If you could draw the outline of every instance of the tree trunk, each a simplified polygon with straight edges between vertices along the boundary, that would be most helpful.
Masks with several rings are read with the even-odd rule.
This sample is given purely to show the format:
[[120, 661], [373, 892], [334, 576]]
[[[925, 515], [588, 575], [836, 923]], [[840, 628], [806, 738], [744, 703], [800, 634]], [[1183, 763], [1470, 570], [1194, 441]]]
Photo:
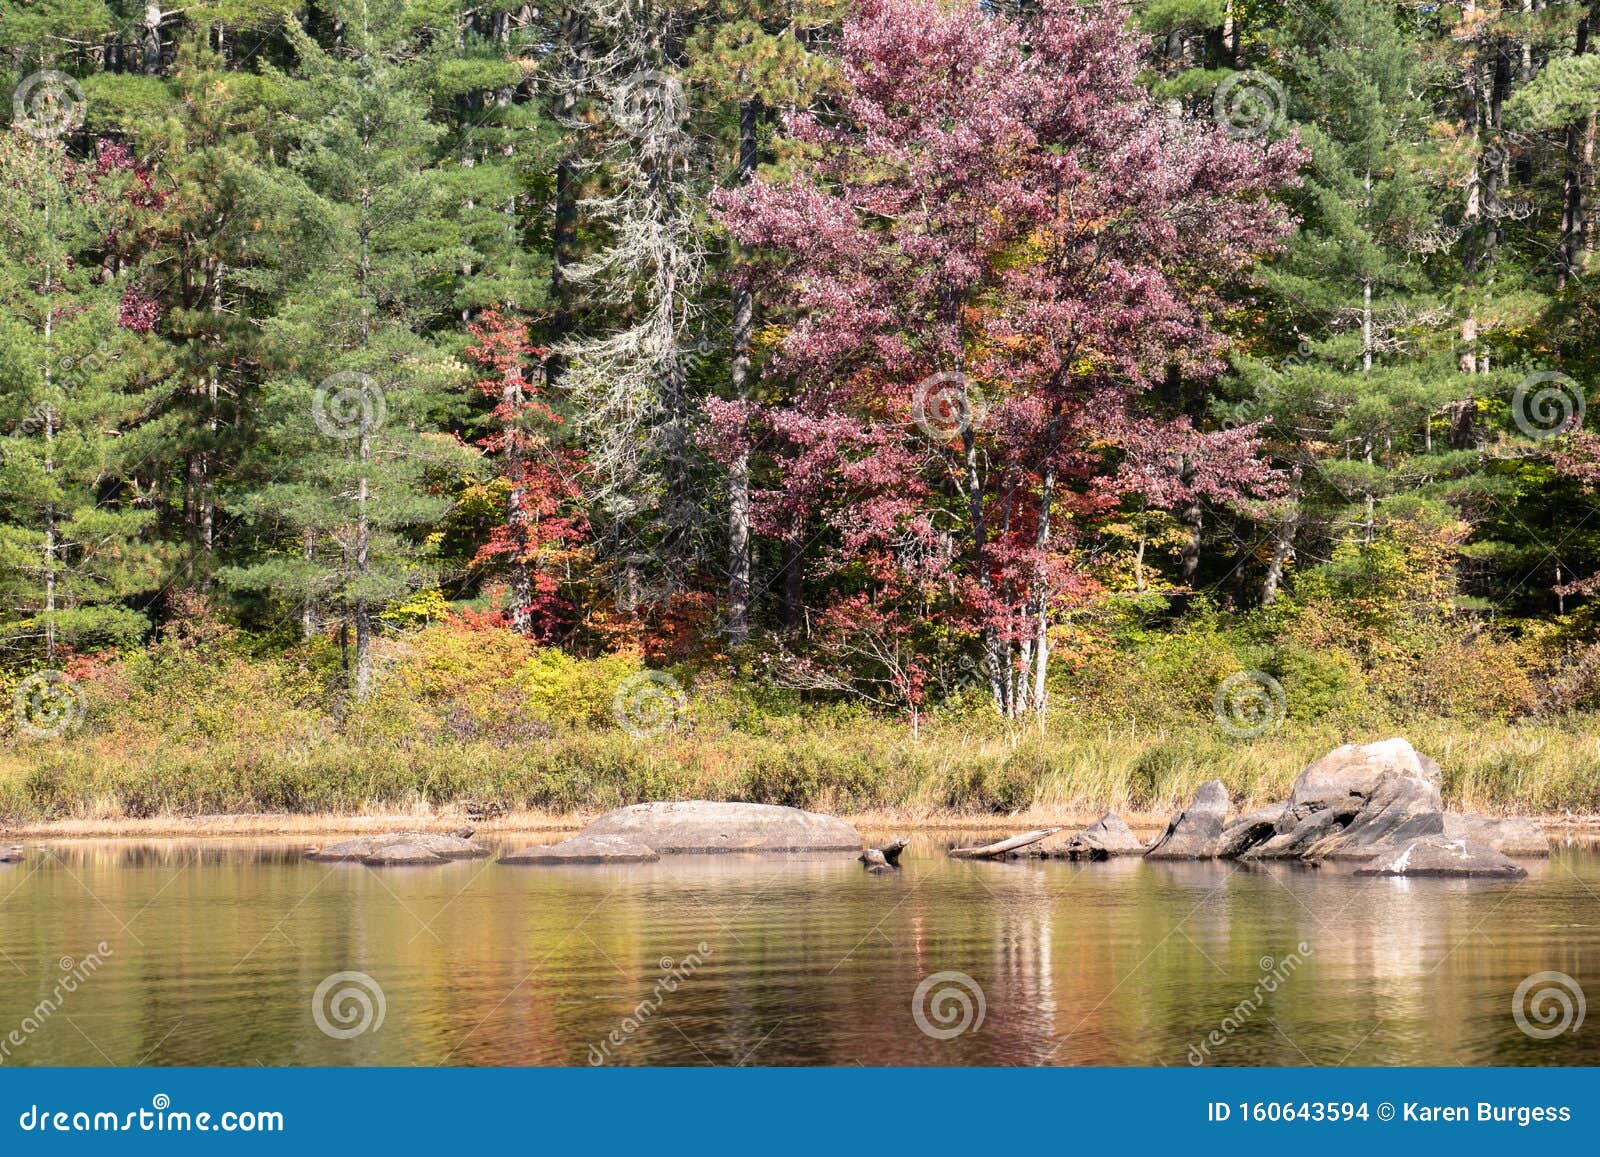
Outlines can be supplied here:
[[1290, 515], [1280, 523], [1275, 534], [1273, 555], [1269, 563], [1263, 583], [1261, 601], [1262, 606], [1271, 606], [1275, 601], [1280, 589], [1287, 562], [1294, 554], [1293, 542], [1298, 520], [1297, 515]]
[[370, 490], [367, 469], [371, 461], [370, 409], [363, 405], [360, 419], [359, 438], [362, 472], [358, 480], [357, 495], [357, 527], [354, 565], [358, 588], [354, 606], [356, 642], [355, 696], [358, 701], [364, 700], [370, 689], [372, 665], [371, 649], [372, 635], [371, 607], [364, 585], [370, 569], [370, 523], [369, 508]]
[[[301, 619], [302, 639], [308, 643], [315, 638], [319, 628], [319, 617], [314, 592], [308, 589], [302, 606]], [[307, 526], [302, 529], [302, 559], [308, 564], [314, 563], [316, 555], [316, 531], [314, 527]]]
[[[552, 234], [551, 298], [555, 308], [550, 327], [550, 345], [555, 347], [575, 330], [574, 291], [568, 271], [578, 260], [577, 244], [580, 152], [575, 140], [556, 162], [554, 178], [554, 220]], [[577, 89], [582, 80], [588, 39], [587, 19], [574, 7], [564, 16], [562, 32], [566, 51], [565, 88], [558, 101], [557, 121], [569, 131], [574, 131], [578, 102]], [[558, 387], [566, 368], [564, 357], [553, 351], [545, 360], [546, 383], [552, 388]]]
[[1180, 521], [1189, 533], [1181, 549], [1179, 559], [1179, 576], [1184, 586], [1192, 590], [1198, 580], [1204, 524], [1204, 512], [1200, 498], [1196, 495], [1180, 513]]
[[[750, 537], [750, 468], [748, 451], [741, 450], [729, 468], [729, 543], [730, 563], [728, 601], [728, 632], [730, 646], [736, 648], [748, 641], [751, 576]], [[752, 292], [741, 284], [734, 292], [730, 386], [734, 401], [744, 400], [750, 392], [751, 346], [754, 323], [754, 301]], [[739, 105], [738, 182], [743, 185], [753, 177], [757, 160], [757, 110], [755, 100], [746, 98]]]
[[[1592, 112], [1587, 118], [1570, 122], [1565, 131], [1565, 160], [1558, 287], [1565, 288], [1571, 278], [1577, 274], [1586, 251], [1589, 220], [1589, 140], [1594, 117]], [[1600, 0], [1596, 0], [1577, 22], [1574, 56], [1584, 56], [1588, 51], [1592, 22], [1600, 16]]]
[[[523, 432], [519, 426], [507, 431], [506, 446], [507, 455], [506, 472], [512, 483], [507, 499], [507, 524], [512, 553], [508, 571], [508, 590], [511, 607], [511, 627], [524, 636], [532, 633], [533, 574], [528, 559], [531, 537], [527, 482], [527, 456]], [[519, 386], [514, 384], [506, 387], [503, 399], [513, 415], [520, 415], [525, 396]]]
[[803, 570], [804, 536], [804, 523], [794, 528], [784, 542], [784, 586], [781, 615], [781, 624], [786, 632], [793, 632], [799, 628], [803, 620], [804, 575]]

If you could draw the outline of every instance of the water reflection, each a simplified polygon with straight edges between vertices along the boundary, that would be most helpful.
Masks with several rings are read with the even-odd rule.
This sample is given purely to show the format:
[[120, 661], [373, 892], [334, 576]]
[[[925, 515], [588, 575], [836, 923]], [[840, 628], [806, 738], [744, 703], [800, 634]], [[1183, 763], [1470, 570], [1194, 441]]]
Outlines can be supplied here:
[[[515, 869], [484, 861], [388, 872], [304, 860], [302, 842], [97, 842], [38, 847], [0, 873], [0, 1035], [36, 1020], [0, 1064], [616, 1064], [1185, 1064], [1196, 1057], [1219, 1064], [1600, 1063], [1593, 1032], [1534, 1041], [1511, 1018], [1511, 993], [1531, 972], [1562, 971], [1595, 991], [1600, 856], [1585, 846], [1564, 847], [1520, 883], [1356, 879], [1345, 869], [1170, 863], [986, 863], [946, 860], [941, 839], [915, 841], [896, 876], [867, 876], [851, 857], [684, 857], [618, 868]], [[384, 1003], [382, 1027], [339, 1040], [317, 1027], [311, 996], [328, 976], [343, 971], [370, 976]], [[918, 1026], [911, 1001], [923, 978], [946, 972], [969, 977], [984, 1006], [981, 1025], [945, 1039]], [[109, 949], [100, 971], [40, 1017], [68, 960], [80, 961], [102, 943]]]

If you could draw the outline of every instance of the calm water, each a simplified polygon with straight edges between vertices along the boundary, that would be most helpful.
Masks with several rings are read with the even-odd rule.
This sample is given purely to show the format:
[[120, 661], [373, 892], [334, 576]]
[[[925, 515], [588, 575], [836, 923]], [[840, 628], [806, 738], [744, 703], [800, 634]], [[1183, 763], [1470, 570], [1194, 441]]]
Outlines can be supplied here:
[[[1534, 972], [1561, 971], [1600, 997], [1600, 853], [1568, 846], [1519, 884], [1355, 879], [1343, 870], [1164, 864], [964, 863], [943, 858], [943, 839], [916, 841], [898, 877], [869, 877], [848, 857], [695, 857], [624, 868], [511, 869], [486, 861], [387, 871], [303, 861], [295, 844], [56, 844], [0, 869], [0, 1041], [22, 1029], [0, 1064], [690, 1064], [1188, 1064], [1216, 1030], [1208, 1060], [1224, 1064], [1600, 1064], [1600, 1012], [1577, 1032], [1537, 1041], [1520, 1030], [1511, 1013], [1517, 984]], [[74, 972], [84, 978], [42, 1019], [35, 1008]]]

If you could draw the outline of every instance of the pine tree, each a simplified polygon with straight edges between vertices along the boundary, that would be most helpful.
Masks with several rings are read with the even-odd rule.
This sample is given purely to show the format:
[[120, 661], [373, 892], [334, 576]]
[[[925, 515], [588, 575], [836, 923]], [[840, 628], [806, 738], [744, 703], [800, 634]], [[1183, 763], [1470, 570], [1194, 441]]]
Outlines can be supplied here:
[[123, 148], [104, 145], [89, 162], [71, 158], [61, 141], [11, 131], [0, 142], [0, 297], [8, 304], [0, 319], [0, 485], [0, 627], [6, 645], [55, 660], [61, 647], [80, 650], [135, 640], [147, 621], [127, 600], [158, 585], [157, 552], [141, 539], [155, 513], [125, 478], [143, 446], [137, 427], [157, 401], [163, 371], [159, 348], [148, 335], [151, 318], [146, 304], [115, 271], [116, 238], [154, 201], [146, 177]]
[[288, 298], [266, 329], [287, 372], [266, 384], [264, 456], [272, 479], [236, 501], [276, 551], [267, 560], [233, 569], [227, 578], [239, 588], [264, 588], [300, 608], [305, 626], [314, 629], [323, 611], [331, 608], [354, 641], [352, 687], [359, 701], [372, 687], [372, 641], [384, 608], [429, 580], [424, 535], [449, 507], [439, 479], [463, 458], [457, 442], [442, 432], [464, 371], [445, 338], [457, 315], [466, 271], [439, 152], [445, 131], [429, 117], [433, 57], [411, 22], [420, 14], [406, 5], [360, 4], [332, 48], [325, 48], [296, 26], [289, 35], [300, 60], [293, 101], [304, 127], [292, 143], [291, 162], [315, 197], [325, 256]]

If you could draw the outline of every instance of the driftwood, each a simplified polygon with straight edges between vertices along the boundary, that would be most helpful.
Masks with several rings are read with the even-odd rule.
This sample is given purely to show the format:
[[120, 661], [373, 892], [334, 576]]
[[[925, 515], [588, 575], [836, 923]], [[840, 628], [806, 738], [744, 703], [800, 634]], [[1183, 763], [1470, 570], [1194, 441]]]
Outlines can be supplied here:
[[995, 858], [1004, 854], [1038, 842], [1062, 830], [1059, 826], [1025, 833], [994, 843], [978, 847], [951, 849], [948, 854], [953, 858], [970, 859], [984, 859]]

